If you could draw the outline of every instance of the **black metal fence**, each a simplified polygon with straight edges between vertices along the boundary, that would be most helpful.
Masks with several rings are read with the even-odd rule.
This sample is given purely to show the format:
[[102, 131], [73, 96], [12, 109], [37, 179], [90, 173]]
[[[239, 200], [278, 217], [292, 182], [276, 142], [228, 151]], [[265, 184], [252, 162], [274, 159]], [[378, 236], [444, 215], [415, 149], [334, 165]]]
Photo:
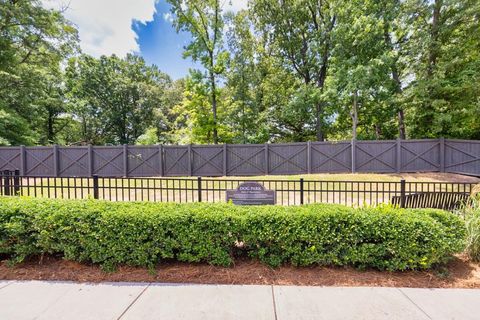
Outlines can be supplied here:
[[267, 189], [276, 191], [276, 203], [280, 205], [297, 205], [313, 203], [335, 203], [350, 206], [376, 205], [384, 203], [390, 203], [405, 207], [427, 207], [449, 209], [453, 208], [469, 197], [475, 184], [469, 183], [435, 182], [379, 181], [317, 181], [300, 179], [294, 180], [270, 180], [195, 178], [129, 178], [107, 177], [64, 177], [66, 178], [20, 176], [19, 172], [5, 171], [0, 174], [0, 195], [11, 195], [56, 198], [79, 199], [90, 198], [114, 201], [145, 201], [168, 202], [225, 202], [225, 191], [237, 188], [240, 183], [248, 181], [255, 181], [260, 183]]

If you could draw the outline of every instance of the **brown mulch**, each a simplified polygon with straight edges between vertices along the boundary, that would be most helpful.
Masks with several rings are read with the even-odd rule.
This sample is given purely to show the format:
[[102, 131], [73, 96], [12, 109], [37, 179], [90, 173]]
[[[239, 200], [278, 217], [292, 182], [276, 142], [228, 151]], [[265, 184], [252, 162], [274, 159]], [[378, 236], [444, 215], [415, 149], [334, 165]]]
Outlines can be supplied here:
[[285, 266], [273, 269], [256, 261], [246, 260], [237, 261], [235, 266], [229, 268], [219, 267], [203, 264], [193, 264], [173, 262], [163, 263], [157, 266], [155, 274], [144, 268], [122, 266], [116, 272], [108, 273], [101, 270], [99, 266], [84, 264], [68, 261], [53, 257], [46, 257], [41, 261], [37, 259], [28, 261], [14, 267], [7, 266], [5, 261], [0, 262], [0, 280], [68, 280], [82, 282], [152, 282], [175, 283], [230, 284], [264, 284], [287, 285], [340, 286], [373, 286], [396, 287], [451, 288], [480, 288], [480, 264], [470, 262], [463, 256], [458, 256], [445, 266], [428, 271], [391, 272], [374, 270], [359, 270], [349, 267], [299, 267]]

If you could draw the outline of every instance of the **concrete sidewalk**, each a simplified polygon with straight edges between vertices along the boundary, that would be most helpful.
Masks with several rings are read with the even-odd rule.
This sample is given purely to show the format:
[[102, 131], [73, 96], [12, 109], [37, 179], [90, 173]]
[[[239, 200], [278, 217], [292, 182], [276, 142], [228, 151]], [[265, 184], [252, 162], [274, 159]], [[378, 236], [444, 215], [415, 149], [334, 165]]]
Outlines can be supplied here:
[[0, 320], [40, 319], [94, 320], [113, 319], [140, 319], [144, 320], [157, 319], [274, 319], [282, 320], [299, 319], [438, 319], [480, 319], [480, 290], [460, 289], [415, 289], [399, 288], [341, 287], [253, 286], [152, 284], [148, 283], [108, 283], [96, 284], [65, 282], [28, 281], [24, 282], [12, 281], [0, 281]]

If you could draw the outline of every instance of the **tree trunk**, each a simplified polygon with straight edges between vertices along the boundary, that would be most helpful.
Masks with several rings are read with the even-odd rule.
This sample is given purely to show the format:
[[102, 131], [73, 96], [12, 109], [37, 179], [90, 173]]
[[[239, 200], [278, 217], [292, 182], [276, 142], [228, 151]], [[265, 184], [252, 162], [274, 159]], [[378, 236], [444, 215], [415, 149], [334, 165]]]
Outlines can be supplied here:
[[435, 0], [434, 5], [432, 17], [431, 31], [430, 35], [431, 39], [430, 40], [430, 44], [428, 56], [428, 66], [427, 73], [429, 80], [433, 76], [434, 70], [437, 62], [438, 54], [438, 50], [439, 32], [441, 13], [441, 9], [443, 5], [443, 0]]
[[324, 141], [323, 128], [322, 123], [322, 119], [323, 107], [321, 102], [318, 102], [316, 106], [316, 137], [317, 141]]
[[55, 136], [54, 129], [54, 114], [50, 111], [48, 111], [47, 128], [47, 142], [49, 143], [53, 143], [54, 139], [54, 134]]
[[[397, 61], [395, 59], [391, 65], [391, 73], [395, 86], [395, 92], [398, 96], [402, 94], [402, 87], [396, 63]], [[406, 139], [406, 133], [404, 119], [404, 110], [402, 106], [398, 106], [397, 111], [398, 122], [399, 138], [403, 140]], [[385, 43], [389, 50], [393, 51], [394, 49], [390, 35], [390, 25], [388, 21], [384, 20], [384, 39]]]
[[209, 73], [210, 78], [211, 94], [212, 103], [213, 123], [213, 142], [214, 144], [218, 144], [217, 120], [217, 101], [216, 90], [215, 75], [213, 71], [213, 53], [211, 53], [210, 56], [211, 59], [211, 63]]
[[351, 112], [352, 124], [352, 139], [355, 140], [357, 139], [357, 135], [358, 115], [358, 93], [356, 89], [354, 92], [353, 99], [353, 103]]

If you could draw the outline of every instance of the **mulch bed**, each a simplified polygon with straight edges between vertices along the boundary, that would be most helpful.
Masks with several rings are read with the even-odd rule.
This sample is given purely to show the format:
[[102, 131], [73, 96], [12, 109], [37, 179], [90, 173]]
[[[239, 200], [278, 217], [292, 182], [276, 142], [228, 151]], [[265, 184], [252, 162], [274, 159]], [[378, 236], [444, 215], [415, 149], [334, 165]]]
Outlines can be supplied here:
[[470, 262], [463, 256], [458, 256], [445, 266], [428, 271], [384, 272], [373, 270], [359, 270], [348, 267], [299, 267], [285, 266], [273, 269], [258, 262], [245, 259], [236, 262], [235, 266], [229, 268], [219, 267], [203, 264], [195, 264], [172, 262], [163, 263], [157, 266], [155, 274], [144, 268], [121, 266], [117, 271], [110, 273], [102, 271], [99, 266], [79, 263], [64, 260], [56, 257], [49, 256], [42, 259], [34, 259], [13, 267], [7, 266], [5, 261], [0, 261], [0, 280], [66, 280], [82, 282], [152, 282], [175, 283], [230, 284], [264, 284], [287, 285], [338, 286], [373, 286], [396, 287], [441, 288], [480, 288], [480, 264]]

